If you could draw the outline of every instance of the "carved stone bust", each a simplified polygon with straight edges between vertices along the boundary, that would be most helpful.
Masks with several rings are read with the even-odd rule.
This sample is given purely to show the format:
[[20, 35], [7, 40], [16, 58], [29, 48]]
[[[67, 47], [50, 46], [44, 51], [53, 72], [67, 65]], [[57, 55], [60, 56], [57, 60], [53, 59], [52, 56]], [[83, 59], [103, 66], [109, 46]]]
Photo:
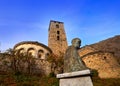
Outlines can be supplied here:
[[68, 48], [65, 53], [64, 58], [64, 72], [71, 72], [83, 70], [88, 69], [85, 65], [81, 58], [80, 57], [78, 53], [78, 49], [79, 49], [81, 44], [81, 40], [78, 38], [74, 38], [72, 41], [72, 45], [68, 47]]

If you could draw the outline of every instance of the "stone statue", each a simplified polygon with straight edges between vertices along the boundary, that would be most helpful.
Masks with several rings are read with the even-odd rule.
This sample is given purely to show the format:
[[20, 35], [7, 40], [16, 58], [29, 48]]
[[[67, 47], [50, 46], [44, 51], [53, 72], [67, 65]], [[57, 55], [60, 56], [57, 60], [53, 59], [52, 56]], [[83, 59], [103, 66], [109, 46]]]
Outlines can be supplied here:
[[74, 38], [72, 41], [72, 45], [68, 47], [68, 48], [65, 53], [64, 58], [64, 72], [71, 72], [83, 70], [88, 69], [85, 65], [81, 58], [80, 57], [78, 53], [78, 49], [79, 49], [81, 44], [81, 40], [78, 38]]

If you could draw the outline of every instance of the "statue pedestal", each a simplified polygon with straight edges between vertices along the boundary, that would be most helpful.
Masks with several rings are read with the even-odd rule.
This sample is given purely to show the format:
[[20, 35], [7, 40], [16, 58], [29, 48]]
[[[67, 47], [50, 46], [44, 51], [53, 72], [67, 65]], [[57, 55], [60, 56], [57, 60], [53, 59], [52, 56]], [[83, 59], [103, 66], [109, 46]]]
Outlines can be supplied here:
[[93, 85], [90, 75], [90, 70], [84, 70], [80, 71], [72, 72], [69, 73], [57, 74], [57, 78], [59, 78], [60, 79], [59, 86], [93, 86]]

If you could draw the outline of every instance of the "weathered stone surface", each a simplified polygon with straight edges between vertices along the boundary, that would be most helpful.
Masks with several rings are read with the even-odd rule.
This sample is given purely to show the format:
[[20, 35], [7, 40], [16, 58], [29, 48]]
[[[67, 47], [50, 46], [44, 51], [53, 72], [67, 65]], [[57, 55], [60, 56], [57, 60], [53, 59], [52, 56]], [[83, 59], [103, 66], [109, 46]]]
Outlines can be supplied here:
[[81, 40], [78, 38], [74, 38], [72, 41], [72, 45], [68, 47], [68, 48], [65, 53], [64, 60], [64, 72], [70, 72], [83, 70], [88, 69], [85, 65], [81, 58], [80, 57], [78, 53], [78, 50], [81, 44]]
[[70, 78], [60, 79], [60, 85], [58, 86], [93, 86], [90, 76], [86, 76], [82, 77]]
[[10, 60], [11, 56], [8, 54], [1, 54], [0, 52], [0, 71], [7, 72], [11, 72], [12, 71], [11, 66], [11, 58]]
[[57, 78], [60, 78], [59, 86], [93, 86], [93, 85], [90, 75], [90, 70], [82, 70], [84, 71], [80, 71], [68, 73], [59, 74], [58, 73]]
[[98, 51], [93, 48], [94, 47], [87, 46], [82, 48], [79, 50], [79, 53], [81, 58], [84, 57], [83, 60], [87, 66], [88, 67], [92, 69], [94, 69], [98, 71], [98, 76], [101, 78], [120, 78], [120, 65], [115, 58], [116, 58], [114, 54], [109, 52]]
[[74, 77], [86, 75], [90, 75], [90, 70], [84, 70], [80, 71], [72, 72], [69, 73], [57, 74], [57, 78], [61, 78]]

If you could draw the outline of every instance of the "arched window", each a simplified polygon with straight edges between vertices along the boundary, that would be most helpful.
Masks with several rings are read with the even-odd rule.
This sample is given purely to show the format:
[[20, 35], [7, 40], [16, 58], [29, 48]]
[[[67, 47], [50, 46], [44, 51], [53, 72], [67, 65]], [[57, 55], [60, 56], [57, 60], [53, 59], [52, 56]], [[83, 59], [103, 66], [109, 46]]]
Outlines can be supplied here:
[[46, 54], [47, 58], [50, 54], [48, 53]]
[[60, 34], [60, 31], [57, 31], [57, 34]]
[[30, 56], [34, 56], [35, 54], [35, 49], [34, 48], [30, 48], [27, 50], [27, 54]]
[[57, 40], [60, 40], [60, 38], [61, 37], [57, 36]]
[[24, 55], [25, 51], [25, 49], [24, 48], [20, 48], [17, 53], [17, 54], [22, 55]]
[[41, 48], [38, 52], [38, 58], [41, 58], [44, 52]]
[[50, 53], [46, 53], [45, 55], [45, 59], [47, 59], [50, 55]]
[[59, 26], [60, 25], [56, 24], [56, 28], [59, 28]]

